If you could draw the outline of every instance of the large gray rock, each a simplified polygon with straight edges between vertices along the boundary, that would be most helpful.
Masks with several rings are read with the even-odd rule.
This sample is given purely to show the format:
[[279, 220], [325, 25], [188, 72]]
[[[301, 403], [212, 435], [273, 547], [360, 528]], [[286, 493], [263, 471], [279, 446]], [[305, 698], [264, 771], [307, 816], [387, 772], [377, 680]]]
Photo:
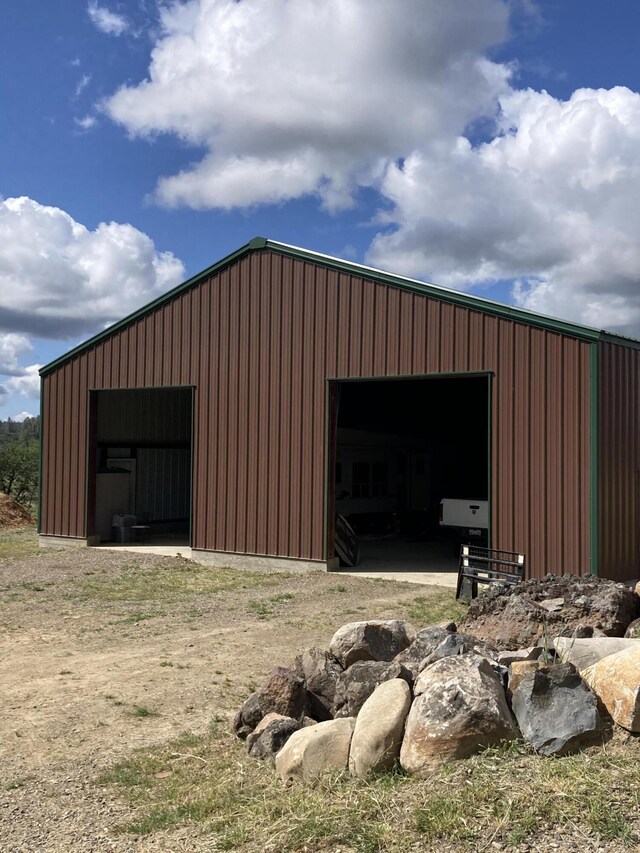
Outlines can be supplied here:
[[236, 715], [233, 722], [233, 729], [237, 736], [244, 739], [251, 733], [265, 716], [272, 712], [296, 719], [301, 719], [307, 712], [307, 693], [304, 680], [291, 670], [283, 667], [276, 667], [269, 675], [264, 685], [252, 694], [248, 698]]
[[275, 756], [284, 746], [293, 733], [300, 730], [301, 726], [300, 722], [291, 718], [273, 719], [252, 743], [249, 749], [249, 753], [252, 757], [269, 761], [275, 764]]
[[404, 671], [401, 665], [395, 662], [373, 661], [358, 661], [342, 673], [337, 682], [335, 696], [334, 717], [354, 717], [358, 715], [363, 705], [379, 685], [388, 680], [403, 677]]
[[436, 767], [449, 760], [467, 757], [482, 748], [519, 737], [517, 728], [507, 705], [504, 691], [489, 662], [483, 657], [472, 653], [440, 659], [421, 673], [424, 691], [414, 701], [408, 716], [400, 756], [401, 765], [410, 774], [427, 775]]
[[597, 695], [616, 724], [632, 732], [640, 732], [640, 643], [602, 659], [583, 671], [583, 677]]
[[497, 648], [492, 644], [469, 635], [456, 632], [447, 635], [443, 640], [420, 664], [420, 668], [424, 669], [436, 661], [447, 657], [471, 653], [477, 654], [493, 662], [497, 662], [499, 653]]
[[561, 662], [573, 663], [580, 672], [603, 658], [635, 646], [640, 647], [640, 639], [616, 637], [603, 637], [581, 638], [557, 637], [552, 642]]
[[472, 602], [459, 627], [479, 638], [493, 642], [501, 649], [516, 649], [536, 645], [546, 636], [550, 638], [557, 635], [590, 636], [602, 632], [606, 635], [621, 637], [630, 623], [640, 616], [640, 597], [623, 584], [591, 576], [580, 577], [569, 575], [558, 577], [549, 575], [540, 580], [530, 580], [515, 586], [501, 585], [491, 586]]
[[293, 669], [305, 681], [309, 697], [309, 712], [312, 717], [318, 720], [332, 719], [335, 696], [336, 683], [343, 670], [336, 658], [329, 652], [323, 649], [312, 647], [296, 658]]
[[246, 749], [250, 752], [251, 748], [255, 742], [260, 736], [271, 722], [278, 720], [290, 720], [291, 718], [274, 712], [270, 712], [262, 718], [262, 719], [251, 733], [246, 736]]
[[276, 757], [275, 761], [276, 769], [285, 784], [290, 784], [295, 780], [309, 782], [315, 779], [324, 771], [330, 769], [346, 769], [348, 764], [350, 744], [355, 723], [353, 717], [335, 720], [325, 721], [313, 726], [301, 729], [291, 735]]
[[504, 666], [508, 667], [515, 662], [534, 661], [538, 660], [542, 655], [544, 650], [542, 646], [535, 646], [522, 649], [502, 651], [498, 653], [498, 663]]
[[409, 646], [395, 657], [394, 661], [404, 666], [411, 674], [414, 679], [418, 676], [422, 663], [452, 632], [447, 627], [439, 626], [431, 626], [417, 632], [416, 636]]
[[349, 768], [352, 775], [363, 777], [370, 773], [388, 769], [392, 767], [399, 756], [406, 718], [412, 701], [409, 685], [402, 679], [393, 679], [378, 686], [364, 704], [357, 718], [351, 744], [349, 760]]
[[507, 695], [510, 701], [513, 694], [528, 673], [534, 671], [544, 664], [536, 660], [516, 660], [509, 664], [508, 675]]
[[409, 622], [402, 620], [371, 620], [345, 624], [334, 635], [330, 644], [330, 651], [345, 669], [358, 661], [390, 661], [411, 644], [416, 635], [415, 629]]
[[571, 663], [564, 663], [548, 667], [542, 667], [527, 673], [512, 694], [512, 708], [524, 737], [542, 755], [563, 754], [574, 751], [594, 741], [602, 730], [602, 724], [597, 705], [597, 698]]

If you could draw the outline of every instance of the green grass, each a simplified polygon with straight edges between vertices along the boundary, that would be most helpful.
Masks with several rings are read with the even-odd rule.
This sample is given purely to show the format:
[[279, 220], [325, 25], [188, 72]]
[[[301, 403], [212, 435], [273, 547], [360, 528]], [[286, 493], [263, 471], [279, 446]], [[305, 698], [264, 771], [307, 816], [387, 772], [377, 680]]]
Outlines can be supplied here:
[[282, 611], [282, 605], [294, 599], [294, 595], [290, 593], [279, 593], [267, 598], [252, 600], [248, 602], [249, 610], [255, 614], [259, 620], [264, 620], [281, 615]]
[[40, 551], [36, 529], [35, 527], [29, 527], [17, 530], [10, 530], [0, 529], [0, 559], [10, 559], [29, 556], [36, 554]]
[[134, 706], [131, 712], [131, 715], [137, 718], [142, 719], [159, 716], [158, 712], [148, 708], [144, 706]]
[[417, 629], [431, 625], [446, 620], [458, 621], [468, 610], [467, 605], [456, 602], [454, 596], [454, 590], [450, 589], [439, 590], [430, 592], [428, 596], [417, 596], [409, 606], [407, 612], [408, 618]]
[[270, 766], [247, 757], [242, 744], [216, 724], [208, 736], [185, 735], [169, 745], [138, 752], [103, 776], [99, 783], [117, 788], [135, 810], [135, 819], [119, 828], [124, 834], [147, 835], [186, 825], [209, 837], [214, 850], [329, 851], [336, 848], [362, 853], [381, 851], [400, 853], [409, 849], [437, 849], [439, 842], [456, 843], [460, 850], [476, 851], [495, 841], [509, 849], [523, 841], [535, 844], [550, 831], [576, 828], [593, 834], [602, 847], [613, 841], [621, 848], [638, 849], [640, 818], [640, 743], [636, 740], [560, 759], [546, 759], [532, 754], [520, 743], [447, 765], [422, 780], [396, 772], [358, 781], [342, 773], [323, 776], [315, 785], [284, 787]]
[[34, 582], [23, 581], [18, 584], [23, 589], [34, 592], [41, 592], [45, 591], [47, 587], [54, 585], [52, 582], [48, 582], [41, 584]]
[[4, 790], [8, 792], [21, 789], [30, 781], [35, 777], [32, 776], [26, 776], [22, 777], [17, 777], [10, 781], [4, 785]]

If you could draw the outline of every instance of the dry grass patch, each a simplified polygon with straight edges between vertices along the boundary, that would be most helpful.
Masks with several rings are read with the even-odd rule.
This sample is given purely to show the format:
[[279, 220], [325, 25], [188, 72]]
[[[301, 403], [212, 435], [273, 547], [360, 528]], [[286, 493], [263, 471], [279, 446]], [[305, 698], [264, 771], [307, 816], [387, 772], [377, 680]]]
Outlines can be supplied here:
[[36, 554], [40, 551], [37, 534], [35, 526], [31, 526], [18, 529], [14, 529], [0, 528], [0, 560], [12, 559], [29, 556]]
[[409, 849], [436, 849], [446, 842], [452, 849], [480, 851], [491, 847], [492, 841], [515, 850], [520, 843], [531, 843], [543, 836], [560, 840], [566, 835], [583, 840], [587, 847], [597, 842], [609, 850], [637, 849], [640, 838], [640, 742], [622, 737], [606, 747], [559, 759], [536, 757], [522, 743], [486, 752], [467, 761], [452, 763], [421, 781], [398, 772], [361, 781], [340, 773], [323, 777], [315, 786], [284, 788], [269, 765], [248, 758], [241, 743], [215, 726], [206, 738], [187, 735], [165, 747], [141, 751], [102, 777], [101, 784], [115, 786], [134, 808], [135, 818], [120, 831], [137, 835], [153, 835], [186, 825], [211, 842], [212, 849], [247, 851], [342, 851], [400, 853]]

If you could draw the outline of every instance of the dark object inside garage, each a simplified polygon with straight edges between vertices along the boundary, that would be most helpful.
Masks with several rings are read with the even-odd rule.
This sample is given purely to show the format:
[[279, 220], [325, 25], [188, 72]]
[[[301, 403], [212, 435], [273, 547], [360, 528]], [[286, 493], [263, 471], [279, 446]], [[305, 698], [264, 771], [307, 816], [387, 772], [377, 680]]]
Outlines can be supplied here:
[[439, 506], [442, 498], [454, 498], [487, 501], [489, 495], [489, 377], [485, 375], [425, 378], [343, 381], [338, 384], [335, 459], [335, 509], [347, 520], [359, 537], [362, 555], [360, 567], [371, 569], [377, 564], [389, 567], [403, 565], [405, 570], [425, 571], [425, 562], [446, 562], [451, 569], [457, 544], [449, 532], [439, 526]]
[[154, 389], [100, 391], [92, 393], [93, 471], [89, 471], [95, 488], [89, 493], [93, 498], [93, 535], [100, 537], [100, 541], [133, 542], [161, 542], [169, 540], [181, 544], [190, 544], [191, 486], [192, 389], [176, 388]]

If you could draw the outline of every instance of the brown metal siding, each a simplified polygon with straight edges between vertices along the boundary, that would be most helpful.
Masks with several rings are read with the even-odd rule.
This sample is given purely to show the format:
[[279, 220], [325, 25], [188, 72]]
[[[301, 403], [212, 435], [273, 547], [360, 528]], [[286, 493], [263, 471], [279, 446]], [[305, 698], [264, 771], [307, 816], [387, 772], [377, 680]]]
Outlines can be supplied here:
[[[550, 571], [585, 572], [589, 562], [589, 343], [334, 270], [267, 251], [254, 252], [83, 353], [45, 377], [44, 533], [84, 536], [85, 444], [87, 388], [195, 385], [193, 545], [197, 548], [319, 559], [325, 558], [326, 379], [333, 378], [416, 375], [483, 371], [492, 372], [492, 543], [526, 552], [533, 576]], [[65, 495], [65, 512], [54, 498], [54, 480]]]
[[639, 502], [640, 452], [640, 351], [614, 344], [601, 342], [599, 348], [599, 437], [598, 445], [599, 463], [599, 566], [601, 575], [619, 580], [630, 580], [638, 577], [640, 543], [639, 536], [640, 510]]

